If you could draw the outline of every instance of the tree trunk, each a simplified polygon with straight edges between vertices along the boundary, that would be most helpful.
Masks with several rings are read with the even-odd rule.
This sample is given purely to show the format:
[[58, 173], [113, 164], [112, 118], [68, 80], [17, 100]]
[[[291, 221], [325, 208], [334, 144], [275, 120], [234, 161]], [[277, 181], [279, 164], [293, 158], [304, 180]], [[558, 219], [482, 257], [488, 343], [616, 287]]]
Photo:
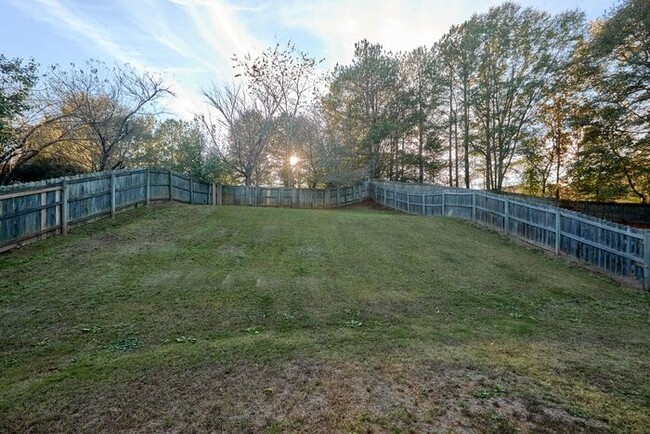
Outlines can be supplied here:
[[423, 123], [420, 119], [419, 126], [419, 147], [418, 151], [419, 159], [418, 161], [419, 165], [419, 184], [423, 184], [424, 166], [423, 148], [424, 144], [423, 131]]
[[468, 97], [469, 99], [468, 84], [466, 79], [463, 91], [464, 91], [464, 139], [464, 164], [465, 182], [465, 186], [468, 190], [470, 187], [469, 157], [469, 104]]
[[448, 153], [448, 166], [449, 186], [452, 187], [453, 185], [453, 172], [452, 149], [453, 131], [452, 127], [453, 105], [452, 94], [453, 96], [453, 83], [450, 78], [449, 87], [449, 125], [448, 144], [449, 148]]
[[459, 149], [458, 142], [458, 126], [456, 113], [455, 112], [454, 121], [454, 140], [455, 152], [454, 150], [455, 158], [455, 187], [458, 188], [459, 186], [459, 162], [458, 153]]

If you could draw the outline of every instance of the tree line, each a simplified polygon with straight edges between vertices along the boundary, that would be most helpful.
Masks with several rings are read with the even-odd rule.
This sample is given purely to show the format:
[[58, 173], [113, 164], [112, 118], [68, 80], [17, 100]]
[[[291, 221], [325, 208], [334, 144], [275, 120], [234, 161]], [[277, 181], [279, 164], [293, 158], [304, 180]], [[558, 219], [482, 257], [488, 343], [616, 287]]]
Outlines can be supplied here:
[[356, 43], [352, 62], [321, 74], [318, 60], [292, 43], [274, 45], [259, 54], [233, 58], [235, 73], [231, 83], [211, 83], [202, 94], [211, 109], [188, 122], [161, 115], [159, 100], [174, 97], [171, 88], [156, 74], [89, 60], [83, 67], [41, 69], [33, 60], [9, 59], [0, 54], [0, 184], [80, 172], [142, 166], [169, 168], [211, 181], [315, 187], [352, 182], [365, 177], [493, 190], [511, 189], [537, 195], [598, 200], [650, 200], [650, 146], [648, 142], [650, 91], [650, 5], [642, 0], [626, 0], [599, 19], [588, 23], [580, 10], [552, 14], [506, 2], [453, 27], [432, 45], [397, 54], [365, 39]]

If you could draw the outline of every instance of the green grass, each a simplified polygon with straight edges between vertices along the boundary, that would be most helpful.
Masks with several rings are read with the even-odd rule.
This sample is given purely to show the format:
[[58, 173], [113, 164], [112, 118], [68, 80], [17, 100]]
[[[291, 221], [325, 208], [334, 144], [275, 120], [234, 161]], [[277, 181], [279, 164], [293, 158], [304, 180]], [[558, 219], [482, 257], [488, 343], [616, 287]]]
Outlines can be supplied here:
[[648, 294], [616, 283], [467, 223], [446, 219], [407, 216], [367, 209], [321, 211], [167, 205], [133, 211], [74, 230], [68, 238], [54, 237], [0, 257], [0, 431], [224, 431], [286, 432], [447, 431], [644, 432], [650, 424], [650, 314]]

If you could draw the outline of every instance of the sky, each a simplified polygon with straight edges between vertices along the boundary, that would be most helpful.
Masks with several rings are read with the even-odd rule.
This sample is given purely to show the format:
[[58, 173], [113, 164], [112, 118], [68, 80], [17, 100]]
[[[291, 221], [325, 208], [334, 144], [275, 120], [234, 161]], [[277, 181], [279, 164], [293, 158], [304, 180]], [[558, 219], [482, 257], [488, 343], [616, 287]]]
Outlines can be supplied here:
[[[319, 59], [326, 59], [320, 66], [325, 71], [337, 65], [351, 62], [355, 42], [365, 38], [392, 51], [406, 51], [422, 45], [430, 46], [453, 25], [462, 23], [476, 13], [482, 13], [503, 1], [492, 0], [261, 0], [0, 0], [0, 53], [10, 58], [33, 58], [42, 65], [58, 64], [62, 65], [79, 64], [90, 58], [110, 63], [129, 63], [137, 69], [161, 73], [177, 96], [165, 102], [166, 109], [185, 119], [207, 110], [201, 92], [212, 84], [230, 82], [234, 76], [232, 56], [258, 53], [268, 47], [291, 40], [302, 50]], [[588, 19], [598, 18], [614, 5], [616, 0], [519, 0], [521, 6], [531, 6], [554, 13], [577, 8], [584, 11]]]

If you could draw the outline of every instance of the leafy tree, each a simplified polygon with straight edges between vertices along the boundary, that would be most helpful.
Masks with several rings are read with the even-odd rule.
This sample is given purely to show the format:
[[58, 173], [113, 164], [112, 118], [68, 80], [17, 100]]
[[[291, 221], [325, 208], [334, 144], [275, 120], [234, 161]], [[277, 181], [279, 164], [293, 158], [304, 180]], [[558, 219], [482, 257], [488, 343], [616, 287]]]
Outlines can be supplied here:
[[450, 173], [449, 177], [451, 185], [451, 152], [453, 138], [456, 158], [454, 162], [456, 186], [459, 182], [458, 134], [459, 124], [461, 130], [463, 150], [464, 183], [466, 188], [470, 188], [470, 157], [472, 146], [472, 140], [471, 107], [472, 83], [475, 79], [476, 70], [478, 66], [478, 51], [480, 47], [480, 33], [476, 28], [479, 20], [470, 20], [458, 26], [452, 26], [436, 45], [436, 55], [440, 64], [441, 80], [451, 86], [448, 103], [450, 109], [447, 114], [451, 132], [453, 127], [453, 134], [449, 134], [448, 144], [449, 148], [448, 158]]
[[409, 152], [404, 148], [402, 152], [403, 165], [416, 167], [417, 173], [414, 177], [419, 183], [423, 183], [426, 175], [431, 175], [431, 169], [439, 166], [428, 164], [435, 160], [436, 146], [437, 142], [434, 138], [440, 126], [435, 113], [442, 100], [443, 87], [441, 83], [440, 73], [433, 50], [420, 47], [400, 57], [400, 77], [404, 84], [401, 88], [401, 98], [396, 99], [400, 106], [396, 111], [402, 125], [400, 129], [406, 141], [413, 142], [413, 151]]
[[577, 76], [569, 69], [551, 90], [545, 100], [539, 104], [536, 113], [533, 134], [522, 143], [522, 152], [524, 159], [525, 171], [525, 181], [528, 193], [539, 194], [546, 196], [550, 194], [549, 187], [554, 180], [554, 194], [556, 201], [560, 199], [563, 186], [567, 186], [568, 168], [577, 151], [582, 135], [582, 128], [574, 121], [581, 115], [580, 98], [577, 92]]
[[159, 121], [152, 117], [140, 118], [141, 130], [137, 135], [127, 160], [128, 165], [168, 169], [188, 175], [196, 179], [200, 179], [210, 182], [218, 178], [221, 174], [222, 167], [216, 163], [214, 155], [209, 152], [207, 139], [198, 120], [186, 121], [171, 118]]
[[[650, 111], [648, 107], [650, 100], [650, 7], [645, 0], [627, 0], [611, 11], [605, 20], [595, 22], [590, 29], [590, 39], [580, 51], [584, 91], [588, 98], [583, 107], [587, 114], [581, 119], [584, 127], [584, 137], [574, 170], [577, 185], [584, 194], [600, 195], [602, 174], [606, 173], [610, 182], [622, 182], [623, 189], [610, 189], [620, 194], [611, 198], [623, 198], [629, 194], [635, 196], [643, 203], [650, 202], [650, 143], [648, 136], [650, 129]], [[604, 170], [595, 172], [596, 167]]]
[[26, 62], [20, 59], [8, 59], [0, 53], [0, 184], [11, 182], [15, 172], [46, 149], [71, 137], [76, 127], [70, 120], [70, 115], [60, 110], [62, 102], [53, 95], [46, 79], [39, 87], [38, 65], [32, 60]]
[[365, 39], [355, 44], [355, 58], [350, 66], [337, 66], [332, 73], [329, 82], [329, 92], [324, 99], [324, 108], [326, 112], [326, 119], [330, 127], [345, 132], [345, 138], [359, 156], [360, 165], [370, 168], [370, 176], [381, 177], [383, 172], [381, 157], [383, 143], [397, 127], [391, 116], [391, 104], [394, 100], [399, 66], [397, 59], [389, 53], [384, 52], [382, 45], [372, 44]]
[[479, 61], [476, 72], [476, 81], [471, 95], [473, 111], [477, 122], [476, 128], [478, 133], [473, 149], [484, 158], [485, 186], [489, 189], [501, 189], [508, 173], [521, 151], [521, 145], [530, 131], [536, 109], [543, 100], [547, 90], [559, 73], [568, 65], [573, 48], [580, 38], [583, 19], [583, 14], [572, 11], [553, 16], [531, 8], [524, 9], [512, 3], [505, 3], [483, 15], [474, 17], [473, 31], [477, 31], [480, 42]]

